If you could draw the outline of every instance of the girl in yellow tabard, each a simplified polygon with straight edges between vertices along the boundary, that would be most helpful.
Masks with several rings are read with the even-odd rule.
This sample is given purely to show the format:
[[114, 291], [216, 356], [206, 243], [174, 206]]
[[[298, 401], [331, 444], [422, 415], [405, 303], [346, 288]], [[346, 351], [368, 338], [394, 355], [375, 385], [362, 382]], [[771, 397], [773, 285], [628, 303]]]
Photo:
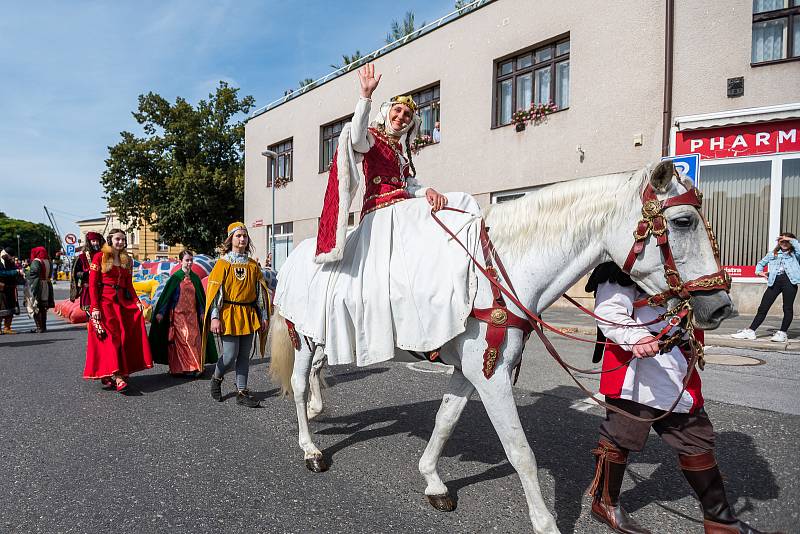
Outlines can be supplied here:
[[271, 304], [266, 283], [256, 261], [249, 257], [252, 252], [252, 245], [245, 225], [239, 221], [228, 226], [228, 235], [222, 246], [223, 255], [218, 259], [208, 279], [206, 307], [204, 316], [203, 349], [200, 354], [205, 353], [206, 333], [210, 332], [222, 338], [222, 352], [211, 380], [211, 395], [214, 400], [222, 401], [221, 386], [225, 372], [235, 363], [236, 369], [237, 404], [249, 407], [259, 407], [259, 402], [250, 393], [247, 387], [249, 362], [254, 336], [258, 332], [260, 353], [264, 355]]

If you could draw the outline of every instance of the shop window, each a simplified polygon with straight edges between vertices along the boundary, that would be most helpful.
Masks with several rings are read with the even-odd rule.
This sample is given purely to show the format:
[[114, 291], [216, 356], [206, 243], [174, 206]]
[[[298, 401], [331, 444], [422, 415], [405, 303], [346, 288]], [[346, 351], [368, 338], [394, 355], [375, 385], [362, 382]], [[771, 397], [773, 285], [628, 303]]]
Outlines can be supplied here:
[[513, 112], [528, 109], [533, 104], [543, 104], [554, 103], [559, 110], [569, 108], [570, 50], [570, 42], [568, 36], [529, 48], [512, 56], [495, 61], [494, 69], [494, 103], [493, 126], [511, 125]]
[[321, 126], [320, 131], [320, 158], [319, 173], [325, 172], [329, 169], [334, 157], [336, 150], [339, 136], [345, 124], [351, 121], [353, 114], [328, 124]]
[[[293, 222], [288, 222], [275, 225], [274, 244], [275, 242], [274, 256], [272, 259], [272, 269], [276, 271], [284, 264], [289, 254], [293, 249]], [[267, 242], [268, 248], [268, 252], [272, 253], [272, 233], [271, 228], [268, 228], [268, 237]]]
[[751, 57], [751, 64], [765, 63], [787, 59], [800, 58], [800, 0], [753, 0], [752, 46]]
[[277, 172], [278, 179], [277, 184], [279, 188], [284, 182], [292, 181], [293, 165], [293, 138], [269, 146], [268, 149], [278, 154], [275, 162], [270, 161], [267, 174], [267, 188], [272, 186], [273, 173]]
[[413, 93], [412, 97], [418, 107], [417, 112], [421, 119], [421, 125], [418, 137], [429, 136], [432, 143], [438, 143], [440, 140], [440, 130], [434, 136], [434, 130], [436, 123], [440, 122], [440, 85], [438, 84]]
[[787, 159], [782, 161], [782, 177], [781, 208], [780, 231], [790, 232], [800, 236], [800, 159]]
[[713, 228], [719, 242], [722, 265], [753, 265], [762, 258], [765, 251], [765, 244], [769, 243], [770, 190], [771, 162], [767, 161], [710, 165], [702, 165], [699, 185], [704, 195], [704, 211]]

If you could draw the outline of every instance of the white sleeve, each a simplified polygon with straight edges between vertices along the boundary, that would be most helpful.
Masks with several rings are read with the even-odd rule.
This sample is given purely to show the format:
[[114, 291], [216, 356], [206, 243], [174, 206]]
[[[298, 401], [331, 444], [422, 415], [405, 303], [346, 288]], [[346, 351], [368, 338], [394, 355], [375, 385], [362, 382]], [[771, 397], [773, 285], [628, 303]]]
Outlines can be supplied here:
[[420, 184], [416, 177], [408, 177], [406, 181], [408, 182], [406, 187], [407, 191], [416, 197], [424, 197], [429, 187]]
[[598, 321], [598, 326], [605, 336], [613, 342], [624, 345], [632, 345], [644, 338], [652, 335], [646, 327], [636, 326], [639, 324], [632, 318], [633, 312], [633, 305], [636, 295], [636, 286], [622, 286], [616, 283], [606, 282], [599, 285], [596, 294], [595, 314], [609, 321], [634, 327], [619, 327]]
[[371, 100], [363, 97], [359, 97], [351, 123], [350, 133], [352, 146], [354, 151], [360, 153], [367, 153], [374, 144], [374, 139], [368, 130]]

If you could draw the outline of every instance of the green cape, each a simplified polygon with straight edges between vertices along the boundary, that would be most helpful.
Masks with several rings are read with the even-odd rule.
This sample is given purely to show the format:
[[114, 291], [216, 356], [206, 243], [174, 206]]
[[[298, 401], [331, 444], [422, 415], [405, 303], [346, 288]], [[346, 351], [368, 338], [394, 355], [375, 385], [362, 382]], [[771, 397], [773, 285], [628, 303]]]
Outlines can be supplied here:
[[[167, 348], [171, 314], [165, 314], [162, 321], [156, 320], [156, 312], [172, 298], [173, 294], [185, 277], [184, 270], [177, 270], [167, 281], [156, 304], [153, 308], [150, 330], [148, 336], [154, 363], [168, 365], [168, 355]], [[194, 272], [190, 272], [190, 278], [195, 290], [196, 305], [200, 318], [205, 308], [205, 293], [199, 278]], [[211, 334], [209, 332], [205, 354], [200, 357], [205, 359], [201, 363], [201, 368], [207, 363], [215, 363], [218, 359], [216, 347]], [[202, 335], [203, 326], [201, 322], [198, 327]]]

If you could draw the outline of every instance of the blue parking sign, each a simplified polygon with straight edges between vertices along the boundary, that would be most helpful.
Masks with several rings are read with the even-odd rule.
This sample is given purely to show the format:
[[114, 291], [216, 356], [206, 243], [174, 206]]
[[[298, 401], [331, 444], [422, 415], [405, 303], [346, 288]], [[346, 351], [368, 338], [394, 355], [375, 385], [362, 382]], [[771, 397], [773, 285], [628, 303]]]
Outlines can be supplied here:
[[70, 244], [66, 245], [66, 255], [69, 257], [73, 257], [75, 254], [75, 245], [73, 244]]
[[662, 160], [671, 160], [675, 166], [679, 174], [683, 178], [687, 178], [696, 185], [699, 174], [699, 166], [700, 154], [689, 154], [687, 155], [671, 156], [663, 157]]

